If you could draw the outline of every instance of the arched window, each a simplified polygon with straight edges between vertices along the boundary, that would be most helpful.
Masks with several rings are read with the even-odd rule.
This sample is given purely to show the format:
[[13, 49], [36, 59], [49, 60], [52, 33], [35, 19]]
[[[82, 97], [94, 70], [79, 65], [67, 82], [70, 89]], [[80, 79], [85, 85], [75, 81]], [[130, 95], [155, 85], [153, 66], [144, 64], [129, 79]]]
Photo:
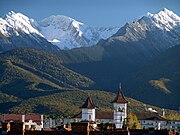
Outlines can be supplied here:
[[118, 110], [120, 112], [124, 112], [125, 110], [125, 108], [121, 107], [123, 108], [119, 107]]
[[121, 107], [120, 108], [119, 106], [118, 111], [121, 112]]

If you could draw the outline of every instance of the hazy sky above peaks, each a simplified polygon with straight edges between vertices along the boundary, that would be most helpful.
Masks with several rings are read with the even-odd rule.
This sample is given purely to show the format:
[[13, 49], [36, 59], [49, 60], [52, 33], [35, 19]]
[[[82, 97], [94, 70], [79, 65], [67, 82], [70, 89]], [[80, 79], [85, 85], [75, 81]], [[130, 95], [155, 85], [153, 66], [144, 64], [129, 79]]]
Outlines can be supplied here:
[[68, 16], [86, 24], [92, 26], [121, 26], [128, 22], [132, 21], [141, 17], [147, 13], [147, 12], [156, 13], [163, 9], [164, 8], [171, 10], [178, 15], [180, 15], [180, 0], [0, 0], [0, 16], [2, 17], [10, 11], [19, 12], [23, 13], [25, 15], [38, 21], [43, 19], [52, 15], [63, 15]]

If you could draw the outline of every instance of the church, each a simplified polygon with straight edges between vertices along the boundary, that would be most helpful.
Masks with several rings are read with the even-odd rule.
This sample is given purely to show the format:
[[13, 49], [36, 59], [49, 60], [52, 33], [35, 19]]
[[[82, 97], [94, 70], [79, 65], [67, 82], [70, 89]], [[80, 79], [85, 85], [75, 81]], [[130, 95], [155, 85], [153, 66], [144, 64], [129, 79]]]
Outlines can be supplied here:
[[[112, 123], [114, 124], [116, 128], [121, 128], [126, 124], [127, 112], [127, 107], [128, 101], [126, 100], [122, 91], [121, 84], [119, 86], [119, 90], [116, 96], [112, 101], [113, 109], [113, 114], [109, 113], [110, 114], [98, 114], [101, 112], [97, 112], [96, 114], [96, 108], [97, 108], [93, 102], [90, 96], [86, 99], [85, 103], [80, 107], [82, 111], [81, 112], [81, 121], [98, 122], [105, 122]], [[103, 117], [102, 115], [107, 115]]]
[[[110, 111], [100, 111], [99, 108], [94, 103], [91, 97], [89, 95], [87, 98], [80, 108], [81, 109], [80, 113], [79, 113], [71, 118], [55, 119], [48, 119], [44, 120], [44, 127], [47, 128], [56, 128], [57, 126], [62, 124], [67, 125], [73, 129], [71, 130], [79, 131], [85, 127], [89, 127], [92, 131], [97, 131], [98, 128], [99, 130], [100, 125], [107, 125], [108, 123], [108, 129], [113, 131], [114, 130], [122, 130], [126, 129], [127, 120], [127, 109], [128, 102], [123, 93], [122, 88], [120, 83], [119, 88], [119, 89], [115, 97], [111, 100], [112, 106], [112, 110]], [[146, 112], [140, 112], [136, 113], [139, 122], [142, 129], [158, 129], [156, 130], [163, 129], [172, 129], [179, 130], [180, 128], [180, 121], [175, 121], [171, 120], [171, 121], [164, 118], [159, 114], [154, 112], [151, 112], [144, 110]]]

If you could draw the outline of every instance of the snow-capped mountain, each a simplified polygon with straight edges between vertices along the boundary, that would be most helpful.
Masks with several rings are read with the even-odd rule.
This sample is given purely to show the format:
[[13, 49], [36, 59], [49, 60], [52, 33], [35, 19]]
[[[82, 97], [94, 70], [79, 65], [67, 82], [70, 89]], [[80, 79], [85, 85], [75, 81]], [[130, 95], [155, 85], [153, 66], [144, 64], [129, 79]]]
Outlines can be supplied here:
[[[88, 26], [73, 19], [69, 17], [63, 16], [64, 15], [51, 16], [42, 20], [38, 22], [20, 13], [16, 13], [12, 11], [7, 14], [5, 18], [0, 18], [0, 28], [1, 40], [3, 41], [1, 44], [1, 50], [7, 50], [19, 47], [28, 47], [39, 48], [45, 50], [54, 50], [65, 49], [69, 49], [81, 47], [88, 47], [94, 45], [101, 39], [105, 39], [111, 36], [117, 32], [119, 28], [117, 27], [96, 27], [98, 28]], [[10, 44], [8, 45], [3, 45], [5, 44]], [[50, 47], [51, 49], [48, 48]]]
[[120, 29], [119, 28], [118, 32], [108, 39], [107, 40], [107, 44], [110, 44], [114, 42], [122, 42], [130, 44], [138, 44], [144, 46], [146, 45], [146, 48], [151, 47], [151, 48], [155, 48], [160, 51], [160, 50], [169, 48], [170, 47], [175, 45], [180, 44], [180, 17], [171, 11], [166, 8], [156, 14], [149, 13], [138, 20], [130, 23], [125, 23], [127, 24]]
[[164, 9], [156, 14], [149, 13], [138, 20], [127, 24], [119, 29], [119, 27], [93, 27], [86, 25], [71, 18], [61, 15], [51, 16], [42, 20], [38, 22], [32, 19], [30, 19], [26, 16], [20, 13], [9, 12], [4, 18], [0, 18], [0, 50], [3, 51], [11, 49], [20, 47], [33, 48], [45, 50], [56, 51], [60, 49], [69, 49], [83, 47], [89, 47], [97, 44], [100, 39], [105, 39], [103, 40], [108, 41], [102, 44], [110, 44], [116, 41], [122, 42], [130, 44], [130, 43], [149, 44], [150, 47], [153, 47], [160, 51], [163, 48], [168, 48], [172, 46], [180, 43], [180, 17], [168, 9]]
[[[91, 27], [87, 25], [77, 21], [69, 17], [63, 16], [64, 15], [51, 16], [42, 20], [38, 22], [37, 27], [44, 37], [53, 44], [58, 46], [61, 49], [69, 49], [83, 47], [88, 47], [97, 44], [100, 39], [104, 39], [105, 41], [108, 37], [109, 39], [107, 40], [120, 40], [124, 42], [130, 42], [142, 40], [148, 37], [155, 38], [151, 41], [155, 40], [156, 45], [158, 44], [162, 44], [163, 42], [164, 46], [165, 46], [169, 47], [170, 43], [172, 45], [179, 43], [179, 39], [180, 31], [179, 29], [180, 17], [171, 11], [165, 8], [163, 10], [156, 14], [148, 13], [137, 21], [131, 22], [133, 23], [128, 23], [123, 27], [121, 29], [118, 27]], [[147, 34], [151, 33], [151, 35]], [[160, 40], [158, 39], [162, 39], [162, 41]]]
[[34, 21], [33, 19], [30, 19], [26, 16], [20, 13], [15, 13], [12, 11], [5, 16], [5, 18], [0, 18], [0, 51], [4, 51], [16, 48], [21, 48], [19, 47], [28, 48], [33, 48], [45, 50], [54, 51], [58, 49], [59, 48], [55, 46], [48, 42], [40, 32], [35, 28]]
[[180, 25], [180, 17], [176, 15], [176, 14], [169, 10], [165, 8], [163, 10], [156, 14], [148, 13], [147, 12], [147, 17], [151, 19], [151, 22], [148, 24], [153, 25], [154, 25], [160, 29], [168, 31], [172, 30], [173, 28], [179, 25]]
[[114, 34], [118, 31], [119, 27], [99, 27], [101, 28], [96, 27], [92, 27], [88, 26], [69, 17], [67, 17], [62, 15], [59, 15], [55, 16], [51, 16], [40, 21], [38, 27], [41, 33], [53, 44], [58, 46], [59, 48], [64, 49], [69, 49], [81, 47], [88, 47], [94, 45], [101, 39], [106, 39]]
[[26, 16], [20, 13], [15, 13], [12, 11], [10, 12], [6, 15], [6, 16], [4, 20], [1, 18], [6, 25], [1, 25], [2, 34], [6, 34], [4, 35], [9, 36], [12, 34], [9, 32], [8, 32], [11, 27], [12, 29], [16, 30], [16, 35], [19, 35], [18, 31], [19, 32], [23, 32], [27, 34], [29, 34], [33, 33], [38, 35], [42, 37], [44, 36], [35, 28], [34, 28], [32, 24], [34, 23], [34, 20], [32, 19], [30, 19]]

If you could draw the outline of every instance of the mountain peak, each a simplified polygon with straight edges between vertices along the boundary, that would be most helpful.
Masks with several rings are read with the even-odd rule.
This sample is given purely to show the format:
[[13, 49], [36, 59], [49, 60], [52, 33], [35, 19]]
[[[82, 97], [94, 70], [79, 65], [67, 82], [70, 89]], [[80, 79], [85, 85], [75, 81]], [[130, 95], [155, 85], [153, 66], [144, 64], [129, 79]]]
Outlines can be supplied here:
[[90, 46], [94, 45], [101, 39], [105, 39], [111, 36], [115, 33], [116, 33], [119, 28], [109, 28], [111, 27], [105, 28], [98, 28], [89, 26], [78, 21], [72, 18], [62, 15], [53, 15], [49, 17], [48, 17], [39, 22], [39, 26], [40, 31], [48, 40], [50, 42], [62, 49], [70, 49], [85, 46]]
[[13, 11], [9, 11], [8, 14], [11, 15], [16, 13]]
[[165, 19], [170, 18], [174, 20], [180, 20], [180, 17], [177, 15], [172, 11], [166, 8], [163, 9], [157, 13], [155, 14], [151, 14], [153, 13], [148, 12], [146, 16], [150, 18], [156, 16], [158, 16], [162, 18], [160, 19]]
[[71, 23], [75, 22], [74, 23], [81, 25], [79, 24], [83, 25], [83, 23], [79, 22], [72, 18], [62, 15], [53, 15], [51, 16], [46, 18], [41, 21], [40, 24], [45, 27], [51, 25], [58, 26], [56, 25], [61, 26], [67, 26], [65, 25], [69, 26]]
[[148, 12], [146, 16], [151, 18], [154, 14], [153, 14], [149, 12]]
[[162, 17], [164, 17], [164, 19], [168, 19], [169, 18], [175, 21], [180, 21], [180, 17], [174, 13], [174, 12], [169, 10], [166, 8], [165, 8], [158, 13], [156, 14]]
[[28, 21], [29, 19], [29, 18], [21, 13], [16, 13], [13, 11], [12, 11], [8, 12], [8, 14], [6, 16], [6, 18], [9, 18], [10, 20], [10, 18], [14, 20], [18, 20], [16, 19], [21, 20], [23, 20], [21, 19]]
[[[124, 42], [135, 42], [143, 40], [149, 38], [154, 42], [153, 40], [158, 40], [161, 38], [164, 45], [161, 45], [167, 47], [172, 46], [179, 43], [178, 38], [179, 40], [180, 17], [171, 11], [167, 9], [164, 9], [159, 12], [154, 14], [148, 12], [146, 16], [144, 16], [138, 20], [136, 20], [130, 23], [127, 23], [122, 27], [118, 30], [118, 32], [108, 39], [109, 44], [112, 42], [119, 42], [117, 41]], [[149, 44], [149, 40], [148, 42], [145, 44]], [[158, 43], [161, 44], [163, 43]]]
[[165, 8], [161, 11], [159, 12], [163, 12], [170, 15], [175, 13], [172, 12], [172, 11], [166, 8]]
[[21, 13], [15, 13], [14, 11], [10, 11], [5, 17], [4, 19], [8, 25], [10, 27], [14, 29], [14, 31], [15, 29], [17, 34], [20, 31], [26, 33], [26, 34], [35, 33], [41, 36], [42, 37], [44, 36], [40, 33], [39, 32], [35, 27], [34, 20], [29, 18]]
[[180, 17], [171, 11], [166, 8], [164, 8], [164, 9], [155, 14], [150, 13], [148, 12], [146, 16], [146, 17], [150, 18], [153, 24], [154, 25], [159, 28], [164, 30], [169, 31], [175, 27], [175, 26], [179, 25], [180, 21]]

